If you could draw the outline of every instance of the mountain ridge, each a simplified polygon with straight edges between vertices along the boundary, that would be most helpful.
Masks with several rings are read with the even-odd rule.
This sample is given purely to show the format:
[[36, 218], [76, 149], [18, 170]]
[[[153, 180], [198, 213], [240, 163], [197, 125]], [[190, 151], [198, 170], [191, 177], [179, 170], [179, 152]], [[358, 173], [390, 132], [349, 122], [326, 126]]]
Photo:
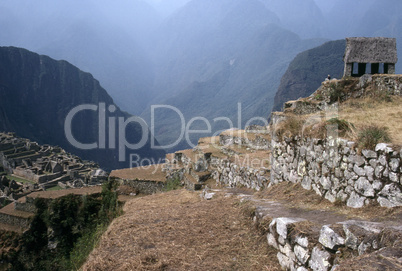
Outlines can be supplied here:
[[[152, 150], [150, 144], [151, 137], [148, 130], [144, 131], [139, 123], [126, 124], [125, 135], [115, 134], [114, 141], [116, 146], [112, 148], [109, 141], [113, 139], [108, 132], [110, 127], [113, 130], [106, 118], [127, 120], [132, 116], [122, 111], [114, 104], [113, 100], [90, 73], [85, 73], [66, 61], [56, 61], [47, 56], [37, 54], [21, 48], [13, 47], [0, 47], [0, 130], [16, 132], [18, 136], [25, 137], [42, 144], [49, 144], [59, 146], [70, 152], [87, 159], [96, 161], [103, 167], [107, 169], [128, 167], [129, 154], [124, 148], [124, 162], [118, 162], [119, 156], [123, 151], [120, 147], [120, 136], [131, 143], [138, 142], [142, 139], [142, 132], [148, 134], [147, 143], [135, 153], [145, 158], [151, 158], [158, 159], [164, 156], [164, 150]], [[99, 147], [88, 150], [83, 149], [68, 138], [67, 132], [71, 132], [71, 136], [84, 144], [92, 144], [96, 142]], [[66, 127], [66, 120], [67, 116], [71, 116], [71, 127]], [[103, 107], [108, 108], [107, 112], [101, 113]], [[78, 108], [79, 111], [72, 115], [73, 110]], [[87, 107], [79, 109], [81, 105]]]

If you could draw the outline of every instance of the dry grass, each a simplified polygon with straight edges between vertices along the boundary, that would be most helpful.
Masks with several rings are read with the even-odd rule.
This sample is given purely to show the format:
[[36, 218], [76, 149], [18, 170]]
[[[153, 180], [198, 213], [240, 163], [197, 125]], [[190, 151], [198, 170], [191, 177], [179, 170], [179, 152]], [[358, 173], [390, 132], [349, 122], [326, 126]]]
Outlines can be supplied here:
[[148, 166], [131, 168], [118, 170], [113, 170], [110, 175], [110, 177], [113, 177], [128, 180], [136, 180], [134, 179], [143, 180], [150, 180], [154, 181], [165, 182], [166, 180], [166, 175], [163, 171], [162, 173], [163, 164], [157, 164], [153, 165]]
[[368, 97], [363, 99], [351, 99], [340, 105], [340, 110], [339, 112], [340, 118], [344, 119], [354, 124], [357, 129], [367, 126], [373, 125], [376, 126], [384, 126], [388, 128], [393, 143], [397, 145], [402, 145], [402, 97], [396, 96], [392, 96], [390, 102], [385, 101], [380, 99], [380, 100], [372, 97]]
[[34, 198], [47, 198], [54, 199], [65, 196], [71, 194], [80, 195], [97, 194], [102, 192], [102, 186], [93, 186], [91, 187], [87, 187], [70, 189], [66, 189], [54, 191], [46, 191], [34, 192], [28, 195], [29, 197]]
[[97, 249], [92, 252], [82, 270], [280, 270], [276, 257], [276, 252], [268, 248], [265, 238], [259, 241], [259, 235], [252, 227], [250, 219], [245, 216], [239, 206], [234, 204], [235, 200], [219, 196], [209, 201], [202, 200], [197, 193], [181, 190], [177, 190], [166, 193], [149, 196], [132, 200], [126, 203], [124, 208], [125, 214], [115, 220], [103, 236]]

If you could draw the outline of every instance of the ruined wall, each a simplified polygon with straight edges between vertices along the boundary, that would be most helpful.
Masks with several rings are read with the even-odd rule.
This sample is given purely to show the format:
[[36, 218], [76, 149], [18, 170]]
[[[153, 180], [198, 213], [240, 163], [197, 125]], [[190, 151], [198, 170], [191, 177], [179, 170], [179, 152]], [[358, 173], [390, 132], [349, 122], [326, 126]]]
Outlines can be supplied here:
[[295, 137], [281, 142], [273, 140], [272, 147], [272, 159], [271, 182], [276, 183], [287, 181], [294, 183], [300, 183], [307, 190], [313, 190], [319, 195], [333, 202], [337, 201], [346, 202], [348, 207], [359, 208], [376, 201], [382, 206], [389, 207], [402, 206], [402, 180], [401, 169], [402, 151], [396, 151], [384, 144], [378, 144], [375, 150], [363, 150], [360, 155], [354, 147], [354, 143], [343, 139], [327, 139], [323, 140]]
[[[397, 244], [400, 237], [400, 233], [398, 229], [386, 226], [380, 223], [373, 222], [349, 220], [327, 225], [320, 226], [311, 221], [301, 218], [276, 217], [272, 219], [268, 227], [267, 238], [268, 244], [278, 250], [277, 255], [277, 259], [284, 270], [297, 270], [301, 271], [314, 270], [320, 271], [335, 270], [338, 265], [347, 257], [354, 257], [382, 251]], [[267, 218], [261, 217], [257, 213], [254, 220], [259, 223]], [[393, 235], [396, 239], [388, 238]]]
[[123, 180], [119, 179], [118, 181], [119, 181], [121, 185], [127, 185], [135, 189], [140, 193], [145, 194], [153, 194], [159, 192], [163, 190], [165, 186], [165, 183], [151, 180]]
[[212, 175], [218, 184], [229, 187], [244, 187], [254, 189], [258, 191], [262, 189], [267, 187], [269, 183], [269, 173], [268, 169], [260, 168], [255, 168], [248, 166], [242, 166], [230, 161], [226, 159], [217, 159], [214, 164], [213, 171]]

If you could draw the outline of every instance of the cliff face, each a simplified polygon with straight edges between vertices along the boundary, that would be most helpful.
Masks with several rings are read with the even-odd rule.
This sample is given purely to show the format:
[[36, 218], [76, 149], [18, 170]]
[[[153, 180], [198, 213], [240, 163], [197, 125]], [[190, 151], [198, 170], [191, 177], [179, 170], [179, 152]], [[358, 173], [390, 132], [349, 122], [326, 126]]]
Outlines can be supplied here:
[[[125, 138], [127, 142], [134, 143], [140, 142], [143, 134], [148, 132], [147, 128], [142, 131], [141, 125], [135, 122], [129, 124], [125, 130], [119, 131], [119, 123], [118, 118], [125, 120], [131, 116], [115, 106], [113, 100], [94, 78], [91, 74], [83, 72], [74, 66], [65, 61], [56, 61], [46, 56], [39, 55], [23, 49], [11, 47], [0, 47], [0, 130], [16, 132], [19, 136], [28, 138], [42, 144], [48, 144], [57, 145], [85, 159], [94, 160], [107, 169], [129, 167], [129, 155], [134, 153], [143, 158], [156, 159], [164, 156], [164, 151], [152, 150], [150, 146], [151, 135], [147, 135], [148, 141], [140, 148], [136, 150], [124, 150], [120, 149], [119, 135]], [[65, 120], [72, 109], [85, 104], [92, 105], [92, 109], [78, 110], [76, 114], [72, 116], [71, 134], [78, 142], [86, 144], [97, 143], [97, 147], [86, 151], [68, 141], [66, 134], [70, 129], [65, 129]], [[113, 120], [117, 129], [111, 129], [115, 134], [115, 145], [109, 143], [109, 119]], [[124, 155], [125, 162], [119, 162], [119, 153]], [[107, 111], [102, 113], [103, 103]]]
[[274, 104], [273, 111], [280, 111], [285, 101], [294, 100], [299, 98], [308, 96], [316, 90], [320, 86], [322, 81], [330, 74], [332, 77], [341, 78], [343, 73], [344, 64], [343, 63], [343, 53], [344, 55], [346, 45], [345, 40], [337, 40], [328, 42], [320, 46], [298, 54], [290, 64], [286, 72], [283, 76], [274, 100]]

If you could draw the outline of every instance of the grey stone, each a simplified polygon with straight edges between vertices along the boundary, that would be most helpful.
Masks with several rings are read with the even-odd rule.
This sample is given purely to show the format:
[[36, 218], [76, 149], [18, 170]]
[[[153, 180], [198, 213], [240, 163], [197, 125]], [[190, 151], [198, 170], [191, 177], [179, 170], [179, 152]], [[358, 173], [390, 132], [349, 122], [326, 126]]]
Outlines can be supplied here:
[[373, 159], [377, 158], [377, 153], [375, 151], [369, 150], [362, 150], [362, 152], [363, 156], [370, 159], [375, 158]]
[[355, 156], [351, 156], [350, 159], [355, 165], [359, 167], [365, 164], [365, 161], [364, 157], [357, 155], [353, 155]]
[[384, 186], [384, 187], [379, 194], [380, 198], [379, 196], [377, 200], [379, 202], [382, 207], [386, 207], [391, 208], [393, 207], [402, 206], [402, 194], [399, 188], [396, 184], [389, 184]]
[[288, 257], [280, 252], [277, 253], [277, 258], [279, 263], [283, 269], [287, 270], [291, 270], [294, 269], [294, 262]]
[[379, 160], [379, 162], [382, 166], [386, 166], [387, 162], [387, 159], [385, 155], [381, 155], [379, 158], [378, 162]]
[[204, 195], [204, 199], [207, 200], [211, 200], [215, 194], [216, 193], [208, 193], [207, 191]]
[[303, 181], [301, 183], [302, 187], [307, 190], [311, 190], [311, 181], [310, 177], [306, 176], [304, 176]]
[[399, 178], [398, 173], [392, 172], [389, 173], [389, 178], [392, 182], [399, 183]]
[[337, 193], [336, 198], [338, 199], [342, 202], [345, 202], [347, 200], [348, 194], [347, 194], [342, 190], [341, 190]]
[[319, 239], [318, 241], [325, 247], [331, 249], [337, 249], [335, 248], [339, 246], [345, 244], [345, 239], [338, 234], [327, 225], [325, 225], [321, 228], [320, 233]]
[[358, 247], [358, 252], [359, 256], [363, 255], [371, 246], [371, 244], [369, 243], [361, 242], [361, 243]]
[[305, 219], [297, 218], [290, 218], [282, 217], [276, 219], [276, 227], [277, 233], [285, 239], [287, 239], [288, 231], [288, 225], [291, 224], [302, 221], [306, 220]]
[[374, 168], [376, 168], [376, 167], [378, 164], [378, 160], [376, 159], [370, 159], [369, 162], [370, 166]]
[[391, 170], [391, 171], [396, 172], [398, 172], [399, 167], [400, 163], [400, 159], [394, 158], [393, 157], [390, 161], [389, 166]]
[[301, 246], [305, 248], [307, 248], [309, 243], [308, 238], [306, 237], [297, 236], [295, 239], [295, 242]]
[[356, 182], [354, 187], [356, 191], [363, 195], [367, 197], [374, 197], [375, 193], [375, 192], [370, 182], [364, 177], [360, 177]]
[[346, 236], [345, 241], [345, 245], [353, 250], [356, 250], [359, 244], [359, 240], [357, 236], [351, 231], [349, 229], [348, 225], [343, 225], [345, 234]]
[[376, 145], [375, 150], [376, 152], [381, 151], [386, 152], [384, 153], [389, 153], [393, 151], [392, 148], [390, 148], [388, 144], [382, 143], [380, 143]]
[[268, 244], [276, 249], [280, 249], [279, 248], [278, 244], [273, 234], [272, 233], [268, 233], [267, 236], [267, 238]]
[[370, 166], [366, 166], [364, 167], [365, 173], [365, 174], [368, 178], [368, 179], [372, 181], [374, 176], [374, 168]]
[[296, 259], [296, 257], [292, 249], [292, 248], [289, 243], [285, 243], [285, 245], [279, 245], [279, 248], [280, 252], [290, 258], [291, 260], [295, 261]]
[[318, 185], [316, 184], [312, 184], [312, 188], [316, 193], [317, 194], [320, 196], [322, 196], [323, 195]]
[[320, 180], [320, 184], [322, 185], [323, 189], [328, 190], [331, 188], [332, 184], [329, 178], [327, 177], [321, 177]]
[[305, 269], [307, 268], [300, 266], [302, 267], [299, 267], [295, 270], [298, 271], [308, 271], [308, 269]]
[[374, 173], [376, 178], [381, 178], [382, 176], [382, 172], [384, 171], [384, 167], [382, 166], [378, 166], [375, 168], [375, 172]]
[[311, 254], [311, 258], [309, 262], [309, 266], [312, 270], [317, 271], [327, 271], [331, 265], [329, 261], [331, 257], [330, 253], [326, 251], [322, 250], [317, 247], [314, 247]]
[[295, 245], [294, 248], [294, 253], [297, 259], [300, 263], [304, 265], [308, 260], [310, 257], [309, 250], [299, 245]]
[[359, 176], [364, 176], [366, 175], [366, 171], [362, 168], [357, 166], [356, 164], [353, 169], [355, 173]]
[[384, 168], [386, 169], [383, 171], [383, 176], [385, 177], [389, 177], [389, 172], [388, 168]]
[[374, 190], [378, 191], [382, 189], [383, 185], [383, 183], [381, 181], [377, 180], [375, 180], [372, 185], [374, 189]]
[[325, 199], [326, 199], [333, 203], [336, 201], [336, 198], [333, 192], [332, 194], [332, 191], [327, 191], [327, 193], [325, 195]]
[[347, 206], [349, 207], [356, 208], [360, 208], [364, 206], [364, 202], [365, 198], [360, 196], [355, 192], [353, 191], [350, 196], [348, 200], [347, 201]]

